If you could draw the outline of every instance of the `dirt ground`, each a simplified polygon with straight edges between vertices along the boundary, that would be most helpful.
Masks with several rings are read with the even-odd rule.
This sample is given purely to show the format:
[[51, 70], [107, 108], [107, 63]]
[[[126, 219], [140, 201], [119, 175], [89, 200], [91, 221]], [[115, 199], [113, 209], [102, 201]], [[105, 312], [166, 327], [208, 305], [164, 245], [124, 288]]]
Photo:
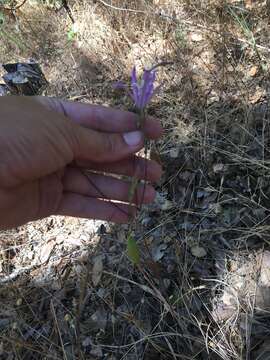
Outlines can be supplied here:
[[81, 219], [53, 217], [0, 233], [0, 359], [128, 359], [227, 359], [270, 359], [270, 210], [269, 57], [269, 23], [270, 1], [166, 0], [130, 0], [126, 1], [80, 0], [69, 2], [74, 24], [61, 2], [29, 0], [14, 13], [2, 9], [3, 19], [0, 29], [0, 63], [33, 59], [38, 61], [49, 83], [44, 95], [129, 109], [130, 101], [124, 93], [115, 92], [112, 85], [119, 80], [128, 81], [133, 65], [140, 69], [161, 62], [171, 63], [159, 68], [157, 82], [163, 86], [149, 106], [149, 114], [159, 117], [165, 129], [164, 138], [151, 146], [150, 156], [162, 163], [164, 171], [161, 181], [156, 186], [158, 194], [155, 203], [142, 209], [134, 225], [133, 233], [141, 252], [140, 266], [133, 266], [126, 253], [128, 227]]

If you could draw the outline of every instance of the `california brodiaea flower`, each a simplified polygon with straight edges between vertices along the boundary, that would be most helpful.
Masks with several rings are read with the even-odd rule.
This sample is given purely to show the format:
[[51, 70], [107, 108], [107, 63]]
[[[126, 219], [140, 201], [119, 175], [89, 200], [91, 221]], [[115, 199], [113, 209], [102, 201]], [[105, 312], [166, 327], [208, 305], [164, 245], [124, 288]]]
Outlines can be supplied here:
[[155, 94], [156, 94], [157, 88], [154, 88], [154, 83], [156, 79], [156, 71], [151, 69], [150, 70], [144, 69], [142, 77], [139, 79], [137, 75], [136, 67], [134, 67], [131, 73], [131, 83], [130, 87], [122, 82], [118, 82], [115, 87], [118, 88], [130, 89], [128, 93], [134, 101], [135, 108], [140, 111], [144, 110], [147, 105]]
[[137, 77], [136, 68], [134, 67], [131, 74], [131, 91], [132, 91], [131, 95], [133, 100], [136, 107], [136, 108], [141, 110], [144, 109], [154, 95], [155, 93], [154, 84], [156, 76], [156, 72], [154, 70], [150, 70], [144, 69], [142, 79], [138, 79]]

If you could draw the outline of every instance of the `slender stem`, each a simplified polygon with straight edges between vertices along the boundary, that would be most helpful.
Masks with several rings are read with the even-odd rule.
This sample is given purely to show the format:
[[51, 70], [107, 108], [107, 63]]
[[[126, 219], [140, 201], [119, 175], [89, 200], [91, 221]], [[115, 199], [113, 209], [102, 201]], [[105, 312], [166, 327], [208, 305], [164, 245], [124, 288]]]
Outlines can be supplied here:
[[[135, 175], [132, 179], [131, 184], [129, 190], [129, 194], [128, 199], [130, 207], [129, 218], [131, 224], [132, 222], [132, 206], [133, 200], [139, 183], [140, 181], [139, 180]], [[135, 111], [139, 116], [138, 121], [137, 128], [143, 130], [145, 122], [146, 114], [145, 109], [136, 109]], [[144, 192], [142, 196], [144, 197]], [[142, 200], [143, 202], [143, 197]]]

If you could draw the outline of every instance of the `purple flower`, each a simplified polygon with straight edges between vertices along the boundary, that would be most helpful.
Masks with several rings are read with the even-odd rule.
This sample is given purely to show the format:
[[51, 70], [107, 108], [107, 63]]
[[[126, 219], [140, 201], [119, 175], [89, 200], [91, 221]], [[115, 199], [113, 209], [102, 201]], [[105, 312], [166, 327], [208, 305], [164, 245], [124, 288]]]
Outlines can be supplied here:
[[[154, 84], [156, 77], [156, 72], [153, 70], [148, 70], [144, 69], [143, 75], [141, 79], [137, 79], [136, 67], [134, 67], [131, 73], [131, 84], [129, 94], [133, 100], [136, 108], [139, 110], [143, 110], [147, 105], [155, 94], [157, 89], [154, 88]], [[129, 87], [122, 82], [118, 82], [115, 87], [120, 88], [126, 89]]]
[[131, 74], [131, 83], [132, 97], [135, 104], [136, 108], [140, 109], [144, 109], [146, 106], [150, 101], [154, 94], [154, 84], [156, 76], [156, 72], [154, 71], [144, 69], [143, 75], [141, 80], [138, 80], [136, 72], [136, 68], [134, 67]]

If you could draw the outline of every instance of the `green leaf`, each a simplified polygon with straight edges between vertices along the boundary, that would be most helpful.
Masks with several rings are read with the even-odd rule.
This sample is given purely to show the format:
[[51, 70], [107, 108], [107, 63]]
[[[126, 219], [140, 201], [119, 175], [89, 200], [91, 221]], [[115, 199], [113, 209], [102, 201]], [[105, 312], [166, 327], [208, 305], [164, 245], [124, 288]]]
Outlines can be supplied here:
[[127, 253], [129, 258], [132, 262], [133, 264], [138, 265], [140, 261], [140, 255], [138, 246], [136, 242], [132, 236], [133, 235], [129, 234], [127, 240]]
[[67, 33], [68, 42], [69, 41], [73, 41], [75, 38], [78, 32], [77, 26], [76, 24], [72, 24], [72, 25]]
[[73, 41], [76, 35], [76, 34], [72, 29], [67, 32], [67, 37], [69, 41]]

